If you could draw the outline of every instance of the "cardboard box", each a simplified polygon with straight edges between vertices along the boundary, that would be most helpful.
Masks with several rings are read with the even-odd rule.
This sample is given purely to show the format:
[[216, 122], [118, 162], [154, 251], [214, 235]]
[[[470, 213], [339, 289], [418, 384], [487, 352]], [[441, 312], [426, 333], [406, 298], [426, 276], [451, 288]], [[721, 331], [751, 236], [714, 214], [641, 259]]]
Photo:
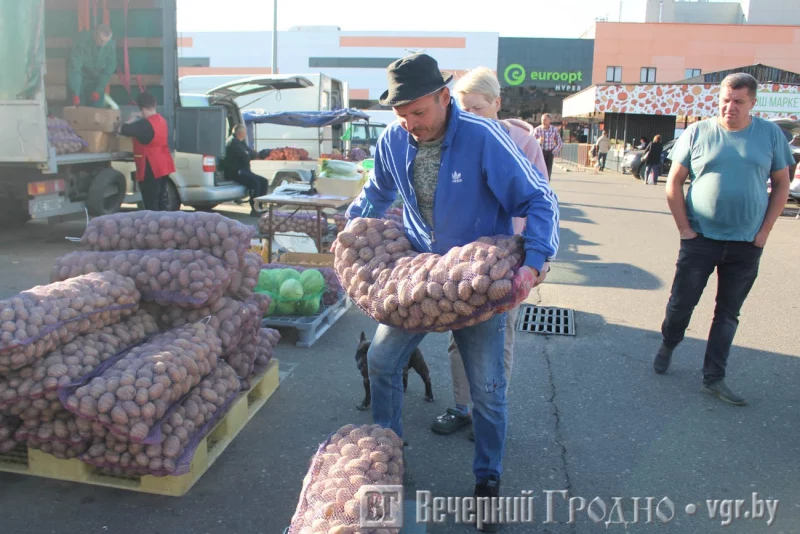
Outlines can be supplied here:
[[84, 152], [95, 153], [104, 153], [109, 152], [114, 141], [114, 135], [105, 132], [95, 131], [77, 130], [76, 128], [76, 133], [82, 138], [88, 142], [88, 147], [84, 148]]
[[46, 85], [54, 84], [55, 85], [65, 85], [67, 77], [67, 60], [64, 58], [50, 58], [46, 60], [46, 71], [44, 77], [44, 81]]
[[348, 180], [329, 178], [317, 178], [315, 182], [315, 188], [318, 193], [322, 195], [328, 195], [349, 198], [355, 198], [360, 194], [366, 181], [365, 177], [359, 180]]
[[121, 136], [114, 136], [110, 145], [110, 150], [118, 152], [133, 152], [133, 139], [129, 137]]
[[325, 253], [311, 253], [285, 252], [277, 259], [277, 263], [288, 265], [294, 265], [308, 267], [334, 267], [334, 255]]
[[47, 85], [45, 91], [47, 100], [54, 102], [63, 102], [67, 100], [67, 85]]
[[121, 119], [119, 110], [104, 108], [82, 107], [71, 107], [64, 107], [63, 114], [63, 118], [76, 130], [106, 132], [116, 132], [119, 128]]

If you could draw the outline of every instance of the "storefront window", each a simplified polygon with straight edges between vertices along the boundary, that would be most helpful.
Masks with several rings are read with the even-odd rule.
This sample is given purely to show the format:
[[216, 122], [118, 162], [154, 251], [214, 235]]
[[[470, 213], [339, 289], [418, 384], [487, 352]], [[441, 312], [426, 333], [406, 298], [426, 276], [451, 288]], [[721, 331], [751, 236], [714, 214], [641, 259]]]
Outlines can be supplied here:
[[606, 82], [615, 82], [620, 83], [622, 80], [622, 67], [614, 66], [607, 67], [607, 71]]
[[642, 67], [640, 75], [640, 83], [656, 83], [656, 68]]

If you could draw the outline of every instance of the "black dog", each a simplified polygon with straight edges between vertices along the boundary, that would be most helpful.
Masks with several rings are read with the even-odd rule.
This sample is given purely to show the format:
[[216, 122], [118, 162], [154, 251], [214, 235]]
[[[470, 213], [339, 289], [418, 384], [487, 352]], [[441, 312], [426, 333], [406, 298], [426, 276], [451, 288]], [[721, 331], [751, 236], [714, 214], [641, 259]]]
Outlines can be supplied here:
[[[407, 391], [409, 368], [413, 368], [422, 379], [425, 385], [425, 401], [430, 402], [434, 400], [429, 372], [420, 349], [416, 348], [411, 355], [408, 363], [403, 370], [403, 390]], [[368, 409], [371, 403], [370, 381], [369, 376], [367, 356], [371, 341], [367, 341], [364, 332], [361, 332], [359, 344], [355, 355], [357, 366], [363, 378], [363, 383], [365, 391], [365, 397], [362, 403], [357, 406], [357, 409], [362, 410]]]

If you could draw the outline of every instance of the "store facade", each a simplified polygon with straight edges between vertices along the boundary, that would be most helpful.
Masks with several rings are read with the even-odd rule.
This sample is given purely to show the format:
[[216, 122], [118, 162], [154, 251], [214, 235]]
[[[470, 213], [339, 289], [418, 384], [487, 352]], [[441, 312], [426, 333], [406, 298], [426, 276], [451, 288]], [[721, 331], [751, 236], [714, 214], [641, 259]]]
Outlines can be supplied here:
[[[498, 46], [497, 73], [501, 83], [503, 102], [501, 116], [522, 118], [536, 124], [540, 122], [543, 113], [552, 114], [554, 123], [561, 124], [562, 103], [565, 98], [582, 90], [592, 84], [592, 73], [594, 46], [593, 40], [580, 39], [511, 38], [500, 37]], [[567, 138], [572, 137], [573, 128], [566, 124], [562, 124]], [[574, 129], [577, 136], [583, 135], [583, 127]]]

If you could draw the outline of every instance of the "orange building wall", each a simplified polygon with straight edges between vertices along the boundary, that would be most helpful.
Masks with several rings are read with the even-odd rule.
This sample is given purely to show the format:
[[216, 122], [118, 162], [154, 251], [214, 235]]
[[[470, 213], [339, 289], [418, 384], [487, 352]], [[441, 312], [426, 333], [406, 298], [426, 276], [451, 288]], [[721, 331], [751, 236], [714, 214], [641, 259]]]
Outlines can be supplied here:
[[622, 83], [639, 83], [641, 67], [656, 67], [656, 83], [669, 83], [685, 79], [685, 68], [700, 69], [705, 73], [761, 63], [800, 74], [800, 28], [794, 26], [716, 25], [664, 23], [597, 23], [594, 50], [593, 84], [606, 83], [606, 69], [609, 65], [622, 67]]

